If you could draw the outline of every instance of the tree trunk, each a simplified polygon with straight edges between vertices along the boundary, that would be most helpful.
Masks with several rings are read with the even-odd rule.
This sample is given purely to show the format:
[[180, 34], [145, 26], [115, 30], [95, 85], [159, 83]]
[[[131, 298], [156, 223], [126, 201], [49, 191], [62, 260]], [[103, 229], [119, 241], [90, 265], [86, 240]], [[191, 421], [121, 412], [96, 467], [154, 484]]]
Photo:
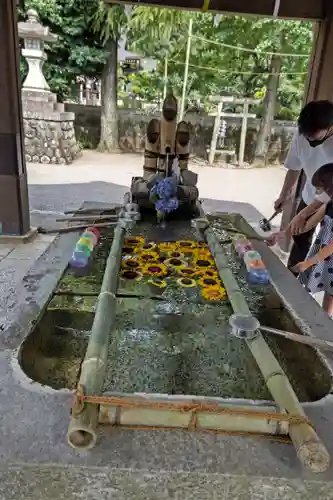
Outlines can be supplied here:
[[118, 138], [119, 140], [118, 123], [117, 98], [117, 59], [118, 39], [111, 39], [108, 42], [106, 47], [109, 53], [108, 58], [102, 72], [101, 85], [101, 130], [100, 141], [97, 149], [101, 152], [112, 152], [119, 151]]
[[270, 74], [268, 78], [266, 94], [264, 101], [264, 112], [261, 121], [256, 143], [255, 158], [255, 163], [264, 165], [266, 161], [266, 157], [271, 133], [271, 125], [274, 118], [277, 94], [279, 79], [279, 75], [281, 67], [281, 57], [277, 55], [273, 55], [271, 61], [270, 70]]

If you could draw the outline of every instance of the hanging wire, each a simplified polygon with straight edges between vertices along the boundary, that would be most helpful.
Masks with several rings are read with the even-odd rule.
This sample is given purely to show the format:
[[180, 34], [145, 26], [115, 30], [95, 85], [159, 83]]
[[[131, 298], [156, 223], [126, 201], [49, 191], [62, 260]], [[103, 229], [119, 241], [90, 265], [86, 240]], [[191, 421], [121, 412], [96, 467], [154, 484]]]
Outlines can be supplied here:
[[252, 49], [244, 47], [239, 46], [235, 46], [230, 44], [219, 42], [195, 35], [192, 35], [192, 38], [195, 39], [203, 41], [207, 43], [213, 44], [219, 46], [229, 48], [231, 49], [245, 52], [261, 54], [266, 55], [286, 57], [307, 58], [309, 57], [309, 54], [300, 54], [286, 53], [272, 52], [268, 52], [257, 49]]
[[[250, 72], [232, 71], [221, 69], [214, 67], [209, 67], [191, 64], [189, 64], [189, 66], [200, 69], [217, 72], [225, 74], [247, 75], [304, 75], [308, 73], [306, 72], [278, 72], [280, 73], [273, 72], [275, 73], [269, 72]], [[176, 61], [172, 59], [168, 61], [177, 64], [185, 65], [185, 63], [181, 61]]]

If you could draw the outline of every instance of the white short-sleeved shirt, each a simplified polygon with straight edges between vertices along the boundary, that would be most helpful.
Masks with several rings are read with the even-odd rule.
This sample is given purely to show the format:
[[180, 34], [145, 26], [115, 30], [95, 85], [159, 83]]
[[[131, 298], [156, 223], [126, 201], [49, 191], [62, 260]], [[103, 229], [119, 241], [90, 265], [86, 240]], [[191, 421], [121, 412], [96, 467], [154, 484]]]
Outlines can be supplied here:
[[288, 169], [301, 172], [302, 168], [306, 176], [306, 181], [302, 193], [303, 200], [307, 205], [311, 204], [314, 200], [316, 198], [324, 202], [330, 201], [329, 197], [326, 199], [325, 195], [316, 196], [315, 188], [312, 185], [311, 181], [314, 174], [320, 167], [327, 163], [333, 162], [333, 135], [327, 139], [320, 145], [312, 148], [306, 138], [298, 133], [294, 137], [284, 165]]

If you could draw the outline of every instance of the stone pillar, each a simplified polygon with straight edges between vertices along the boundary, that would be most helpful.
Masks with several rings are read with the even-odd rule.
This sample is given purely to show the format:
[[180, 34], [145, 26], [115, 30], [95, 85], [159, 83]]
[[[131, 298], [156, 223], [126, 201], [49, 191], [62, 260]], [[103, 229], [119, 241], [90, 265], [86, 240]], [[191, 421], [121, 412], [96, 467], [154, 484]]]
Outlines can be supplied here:
[[27, 178], [23, 147], [23, 136], [20, 79], [19, 50], [18, 41], [16, 8], [16, 0], [0, 0], [0, 107], [1, 111], [0, 128], [0, 235], [8, 235], [23, 236], [29, 233], [30, 227], [28, 197]]
[[324, 99], [333, 100], [332, 57], [333, 59], [333, 12], [331, 12], [327, 18], [318, 23], [314, 28], [314, 40], [312, 52], [309, 64], [308, 75], [304, 98], [305, 102]]
[[27, 162], [50, 164], [69, 164], [80, 155], [80, 149], [76, 142], [74, 126], [75, 113], [65, 112], [63, 103], [57, 103], [57, 96], [51, 92], [43, 74], [43, 64], [47, 57], [44, 50], [44, 42], [53, 43], [58, 38], [50, 32], [48, 28], [41, 25], [36, 11], [32, 9], [28, 11], [28, 20], [18, 24], [18, 34], [24, 41], [24, 48], [22, 52], [29, 66], [29, 71], [26, 79], [23, 84], [22, 93], [25, 140], [25, 158]]

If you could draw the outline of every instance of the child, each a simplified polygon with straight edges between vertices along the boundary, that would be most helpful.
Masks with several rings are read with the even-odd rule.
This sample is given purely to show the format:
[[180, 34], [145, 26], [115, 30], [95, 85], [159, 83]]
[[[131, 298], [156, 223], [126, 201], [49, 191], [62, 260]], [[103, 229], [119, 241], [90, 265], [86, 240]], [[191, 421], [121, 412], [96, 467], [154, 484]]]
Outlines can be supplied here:
[[333, 163], [328, 163], [319, 168], [312, 177], [312, 184], [316, 188], [317, 194], [325, 192], [331, 199], [327, 204], [323, 204], [312, 217], [309, 218], [304, 229], [304, 233], [317, 226], [320, 221], [321, 225], [320, 230], [305, 260], [294, 266], [293, 270], [300, 273], [299, 279], [309, 292], [313, 294], [324, 291], [324, 295], [323, 308], [328, 314], [333, 316]]

